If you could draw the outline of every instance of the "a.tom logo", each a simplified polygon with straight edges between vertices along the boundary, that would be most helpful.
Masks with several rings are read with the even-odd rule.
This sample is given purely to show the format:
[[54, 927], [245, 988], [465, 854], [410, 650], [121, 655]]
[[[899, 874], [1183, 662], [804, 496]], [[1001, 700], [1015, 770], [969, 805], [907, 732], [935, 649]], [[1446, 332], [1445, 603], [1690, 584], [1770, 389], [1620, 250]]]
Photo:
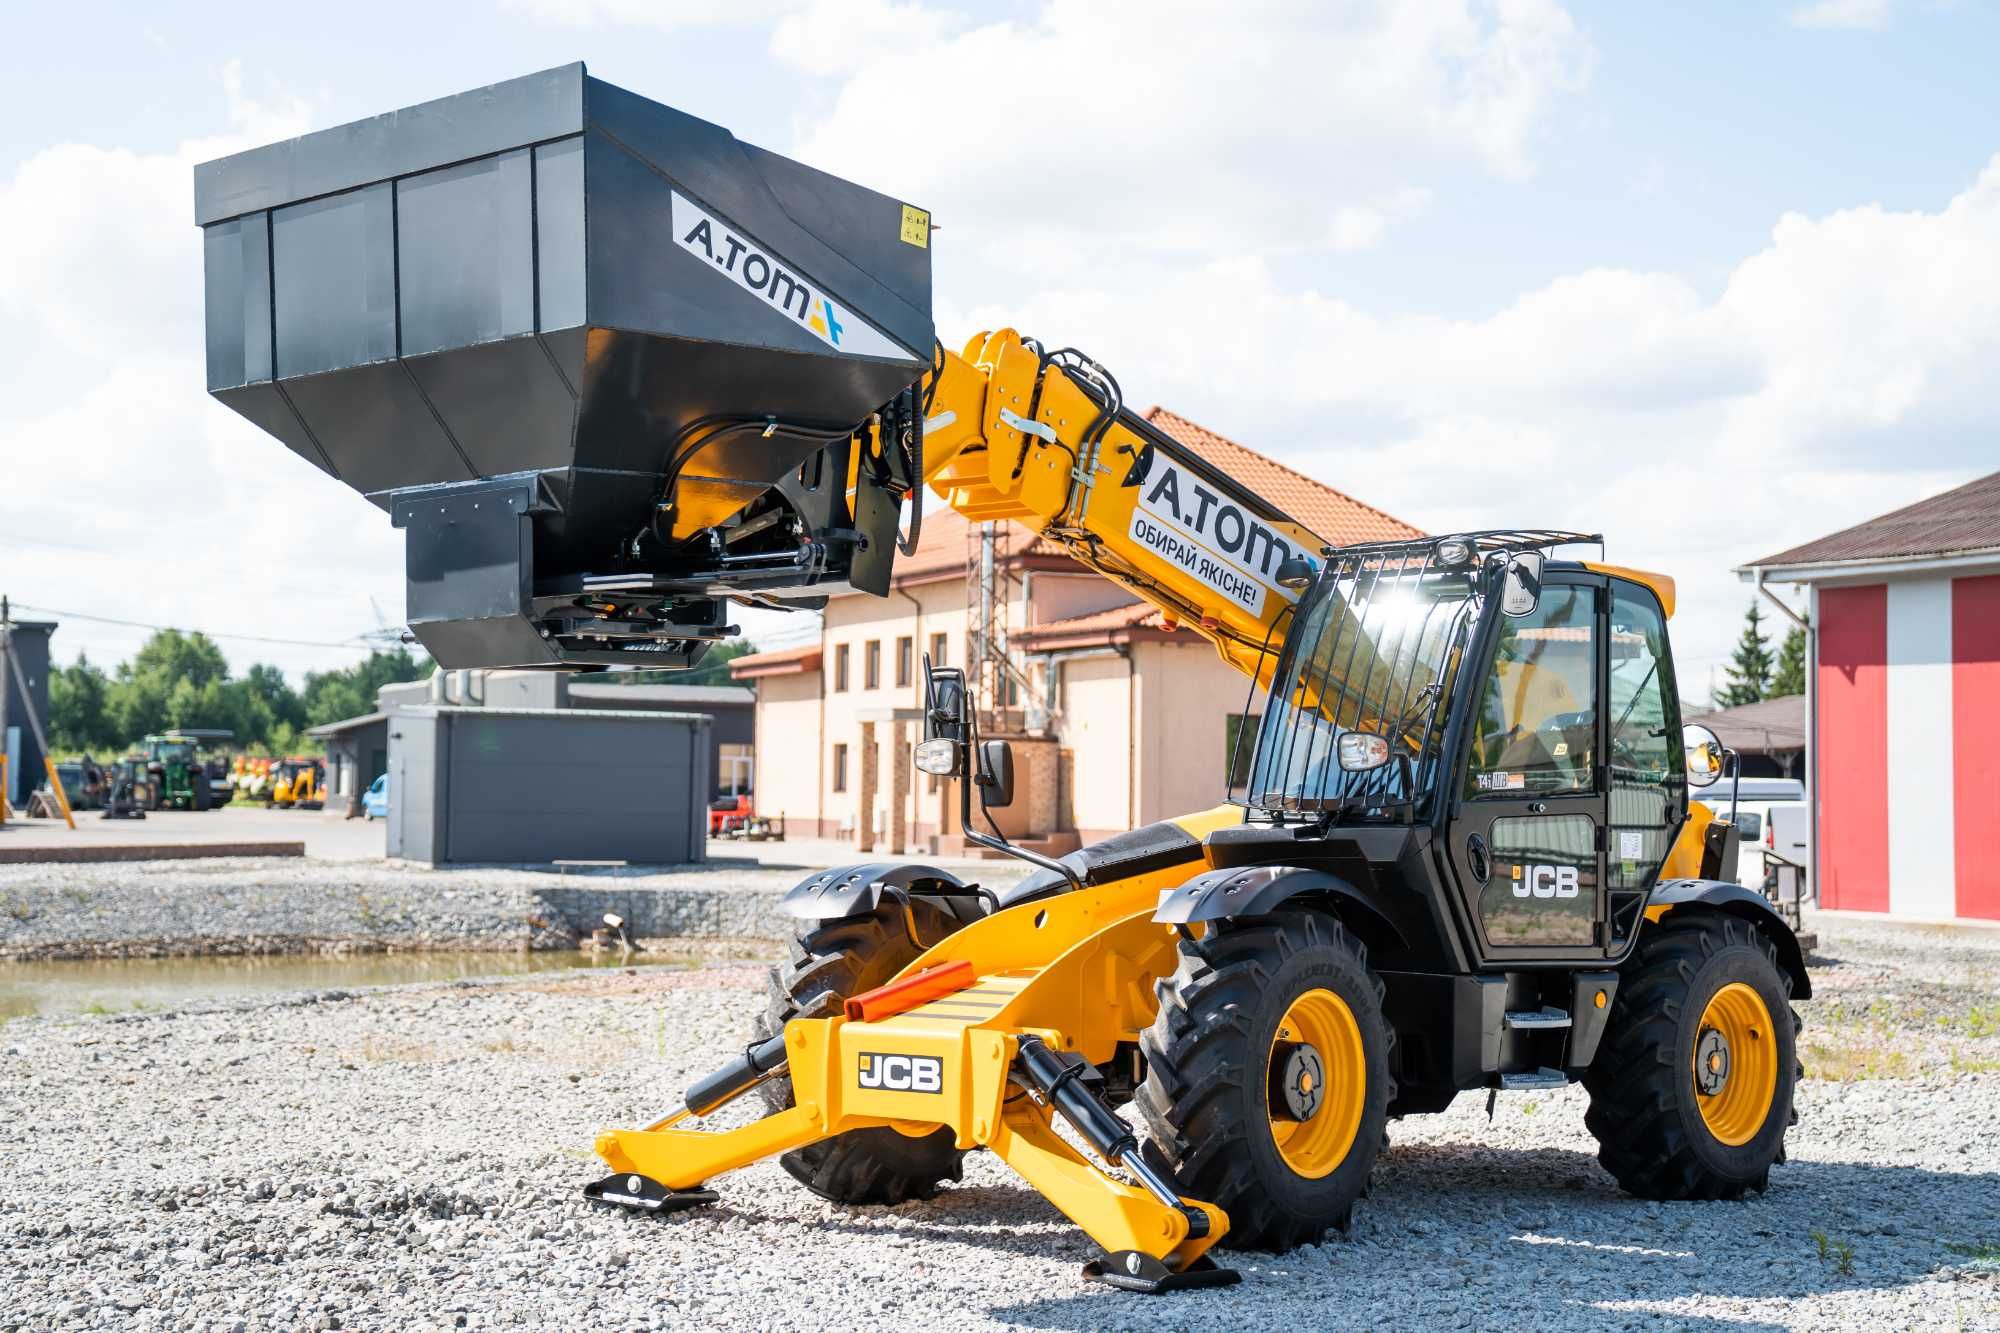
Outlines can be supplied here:
[[908, 360], [914, 356], [821, 291], [775, 254], [676, 192], [671, 193], [672, 232], [682, 248], [743, 289], [829, 347], [846, 354]]
[[858, 1082], [862, 1088], [917, 1093], [940, 1093], [942, 1089], [942, 1064], [938, 1057], [863, 1052], [858, 1057]]
[[1580, 876], [1578, 867], [1571, 865], [1530, 864], [1525, 866], [1515, 865], [1512, 875], [1512, 895], [1517, 898], [1551, 898], [1572, 899], [1578, 897]]
[[1244, 510], [1240, 504], [1163, 457], [1157, 457], [1141, 482], [1130, 526], [1130, 537], [1255, 615], [1262, 616], [1267, 593], [1295, 602], [1299, 594], [1275, 584], [1276, 568], [1293, 553], [1290, 543], [1270, 525]]

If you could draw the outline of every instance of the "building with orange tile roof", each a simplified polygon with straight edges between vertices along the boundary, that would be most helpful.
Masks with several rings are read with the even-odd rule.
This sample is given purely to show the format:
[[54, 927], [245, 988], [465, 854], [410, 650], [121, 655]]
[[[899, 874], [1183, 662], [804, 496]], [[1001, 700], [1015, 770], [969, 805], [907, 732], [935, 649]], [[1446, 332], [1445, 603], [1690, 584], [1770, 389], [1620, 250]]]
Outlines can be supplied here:
[[[1017, 798], [998, 818], [1009, 836], [1056, 853], [1116, 832], [1221, 801], [1237, 734], [1262, 705], [1249, 697], [1247, 680], [1220, 660], [1206, 640], [1171, 625], [1157, 610], [1070, 559], [1059, 547], [1010, 524], [998, 524], [992, 538], [1012, 675], [984, 724], [989, 735], [1007, 735], [1016, 751]], [[982, 530], [928, 495], [917, 550], [897, 560], [889, 597], [845, 596], [828, 603], [817, 642], [734, 659], [732, 675], [758, 688], [756, 809], [807, 835], [852, 837], [859, 852], [961, 853], [953, 786], [913, 771], [909, 749], [920, 736], [923, 654], [945, 665], [965, 665]], [[1243, 481], [1331, 546], [1421, 536], [1419, 529], [1164, 408], [1154, 407], [1143, 416], [1220, 470]]]

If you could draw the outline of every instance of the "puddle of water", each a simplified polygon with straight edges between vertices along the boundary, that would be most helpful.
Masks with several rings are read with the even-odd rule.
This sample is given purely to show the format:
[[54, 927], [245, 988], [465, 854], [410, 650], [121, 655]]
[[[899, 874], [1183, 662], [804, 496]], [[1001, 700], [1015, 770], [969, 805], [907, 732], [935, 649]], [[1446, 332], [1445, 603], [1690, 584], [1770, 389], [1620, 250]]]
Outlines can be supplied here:
[[383, 985], [501, 975], [521, 975], [576, 967], [613, 969], [625, 966], [688, 966], [693, 959], [646, 953], [622, 964], [617, 955], [566, 951], [526, 952], [460, 952], [359, 954], [0, 963], [0, 1020], [23, 1016], [119, 1012], [165, 1009], [276, 992]]

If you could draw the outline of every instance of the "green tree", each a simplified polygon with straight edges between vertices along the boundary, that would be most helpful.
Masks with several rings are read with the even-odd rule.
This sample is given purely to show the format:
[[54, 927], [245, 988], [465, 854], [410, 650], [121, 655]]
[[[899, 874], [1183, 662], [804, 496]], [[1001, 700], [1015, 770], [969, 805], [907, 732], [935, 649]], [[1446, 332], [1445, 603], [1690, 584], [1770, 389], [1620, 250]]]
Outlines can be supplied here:
[[1726, 673], [1727, 682], [1715, 699], [1720, 707], [1733, 707], [1756, 702], [1769, 696], [1773, 665], [1768, 639], [1762, 630], [1762, 612], [1754, 600], [1746, 612], [1744, 629], [1739, 637]]
[[1806, 686], [1806, 633], [1796, 625], [1789, 629], [1780, 646], [1769, 688], [1768, 697], [1804, 694]]
[[271, 726], [281, 721], [299, 729], [305, 725], [305, 706], [299, 694], [293, 688], [280, 669], [268, 664], [253, 664], [240, 684], [247, 707], [255, 706], [251, 702], [260, 703], [271, 719], [258, 734], [262, 737]]
[[156, 630], [130, 662], [120, 664], [107, 696], [107, 708], [118, 743], [130, 743], [171, 726], [208, 725], [191, 719], [204, 715], [202, 700], [205, 687], [225, 681], [228, 663], [217, 645], [204, 634]]
[[377, 692], [384, 685], [420, 679], [430, 673], [434, 667], [428, 656], [416, 655], [400, 646], [390, 652], [374, 651], [363, 662], [326, 672], [308, 673], [300, 697], [305, 725], [316, 726], [374, 712]]
[[107, 702], [112, 683], [108, 676], [82, 652], [71, 666], [52, 669], [49, 675], [49, 723], [51, 743], [60, 751], [108, 750], [121, 744], [108, 712]]

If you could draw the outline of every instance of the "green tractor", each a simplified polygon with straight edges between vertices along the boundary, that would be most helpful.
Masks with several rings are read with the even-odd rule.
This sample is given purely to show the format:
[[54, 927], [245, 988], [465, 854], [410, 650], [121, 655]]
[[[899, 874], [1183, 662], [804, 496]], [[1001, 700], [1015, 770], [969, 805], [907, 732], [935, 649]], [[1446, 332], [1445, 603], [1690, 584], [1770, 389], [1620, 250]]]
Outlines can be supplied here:
[[233, 731], [226, 729], [179, 728], [144, 737], [143, 758], [138, 765], [149, 780], [150, 796], [147, 808], [204, 811], [228, 803], [198, 752], [206, 744], [233, 739]]

